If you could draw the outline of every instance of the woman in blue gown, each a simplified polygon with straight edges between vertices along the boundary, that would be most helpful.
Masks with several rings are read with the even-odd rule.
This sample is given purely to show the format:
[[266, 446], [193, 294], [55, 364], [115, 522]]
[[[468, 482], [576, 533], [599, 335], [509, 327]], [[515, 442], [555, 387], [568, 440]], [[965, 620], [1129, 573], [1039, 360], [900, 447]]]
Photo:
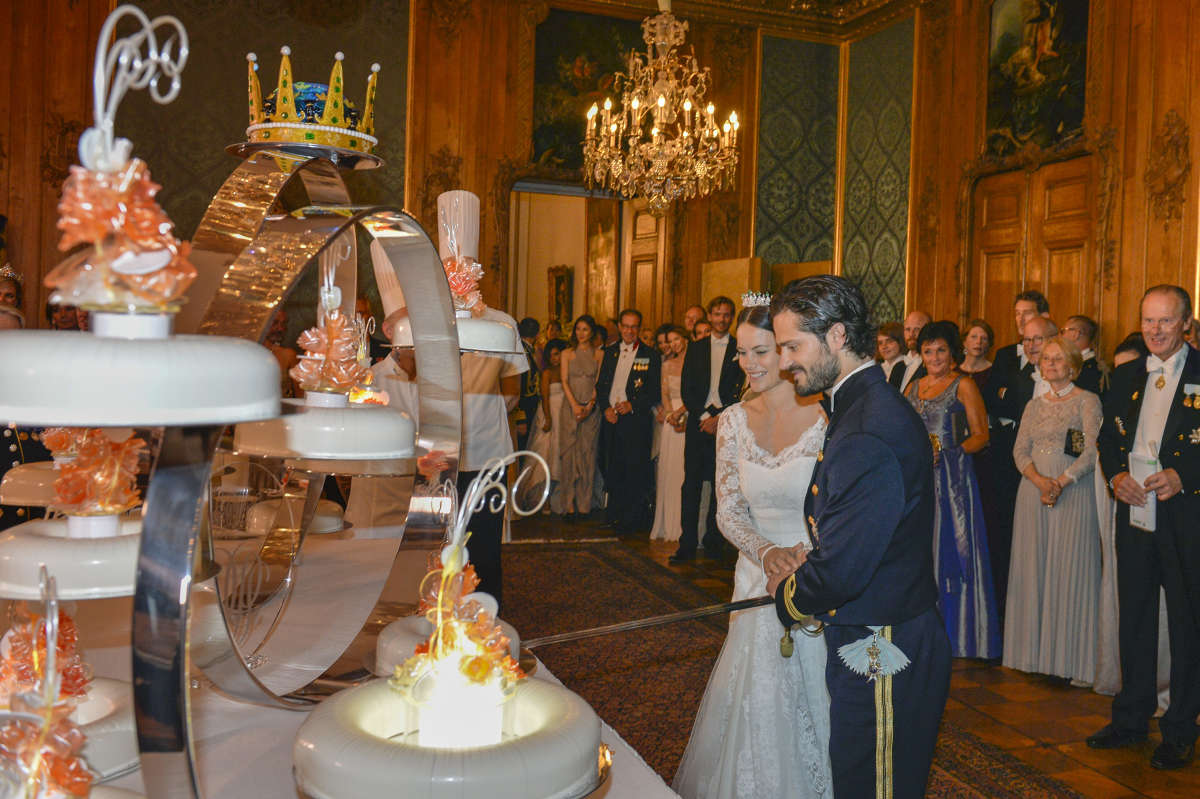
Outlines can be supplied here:
[[991, 659], [1001, 656], [1001, 635], [979, 488], [971, 456], [988, 445], [988, 424], [982, 397], [974, 381], [957, 369], [964, 356], [958, 326], [948, 320], [928, 323], [919, 334], [918, 345], [927, 375], [911, 383], [905, 394], [924, 421], [934, 449], [936, 507], [933, 539], [935, 572], [938, 579], [941, 609], [954, 656]]

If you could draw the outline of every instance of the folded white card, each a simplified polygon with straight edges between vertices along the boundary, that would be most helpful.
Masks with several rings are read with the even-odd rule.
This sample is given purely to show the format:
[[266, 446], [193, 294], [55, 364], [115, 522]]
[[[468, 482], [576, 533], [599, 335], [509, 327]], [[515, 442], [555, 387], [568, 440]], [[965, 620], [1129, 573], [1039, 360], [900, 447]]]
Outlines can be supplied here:
[[[1156, 527], [1156, 506], [1157, 498], [1154, 492], [1147, 492], [1145, 496], [1145, 506], [1130, 505], [1130, 525], [1146, 531], [1154, 531]], [[1149, 477], [1161, 470], [1157, 458], [1148, 455], [1133, 454], [1129, 455], [1129, 475], [1141, 486]]]

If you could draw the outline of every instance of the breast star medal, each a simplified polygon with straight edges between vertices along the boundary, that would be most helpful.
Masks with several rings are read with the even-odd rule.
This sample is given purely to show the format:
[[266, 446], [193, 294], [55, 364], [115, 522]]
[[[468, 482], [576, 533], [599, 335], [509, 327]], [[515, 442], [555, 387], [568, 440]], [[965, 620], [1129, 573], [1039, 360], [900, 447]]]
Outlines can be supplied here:
[[1200, 428], [1196, 428], [1191, 432], [1189, 437], [1192, 444], [1200, 444]]

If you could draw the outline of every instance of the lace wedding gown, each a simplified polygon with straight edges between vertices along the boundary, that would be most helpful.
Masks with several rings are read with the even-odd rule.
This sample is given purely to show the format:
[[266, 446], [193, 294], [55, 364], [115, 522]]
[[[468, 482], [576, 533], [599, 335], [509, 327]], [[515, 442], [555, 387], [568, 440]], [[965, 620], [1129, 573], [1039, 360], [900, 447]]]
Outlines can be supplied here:
[[[778, 645], [784, 631], [772, 605], [731, 614], [727, 637], [711, 676], [673, 787], [685, 799], [756, 799], [832, 797], [828, 748], [829, 730], [829, 699], [825, 679], [826, 651], [824, 639], [793, 633], [795, 651], [791, 658], [782, 658]], [[804, 501], [816, 459], [824, 439], [825, 423], [819, 422], [804, 433], [797, 442], [774, 455], [757, 446], [740, 403], [721, 414], [718, 428], [716, 485], [719, 529], [740, 551], [734, 574], [734, 600], [765, 595], [766, 581], [756, 552], [770, 542], [784, 547], [810, 541], [804, 519]]]

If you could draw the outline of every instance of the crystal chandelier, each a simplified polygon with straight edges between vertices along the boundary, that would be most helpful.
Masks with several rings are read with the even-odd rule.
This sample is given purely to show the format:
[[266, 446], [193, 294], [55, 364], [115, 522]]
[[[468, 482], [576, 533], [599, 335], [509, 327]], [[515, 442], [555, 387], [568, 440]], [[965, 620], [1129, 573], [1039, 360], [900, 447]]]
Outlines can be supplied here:
[[621, 106], [615, 109], [612, 98], [606, 98], [602, 107], [593, 104], [586, 114], [586, 138], [583, 144], [585, 182], [589, 188], [599, 186], [629, 198], [646, 197], [651, 213], [660, 217], [675, 200], [708, 195], [715, 189], [732, 188], [738, 160], [737, 145], [738, 120], [736, 111], [718, 128], [713, 103], [704, 101], [709, 82], [709, 68], [699, 68], [691, 46], [686, 54], [679, 54], [689, 25], [670, 14], [670, 0], [659, 0], [660, 14], [642, 21], [643, 38], [647, 46], [645, 54], [630, 51], [627, 73], [617, 73], [613, 84]]

